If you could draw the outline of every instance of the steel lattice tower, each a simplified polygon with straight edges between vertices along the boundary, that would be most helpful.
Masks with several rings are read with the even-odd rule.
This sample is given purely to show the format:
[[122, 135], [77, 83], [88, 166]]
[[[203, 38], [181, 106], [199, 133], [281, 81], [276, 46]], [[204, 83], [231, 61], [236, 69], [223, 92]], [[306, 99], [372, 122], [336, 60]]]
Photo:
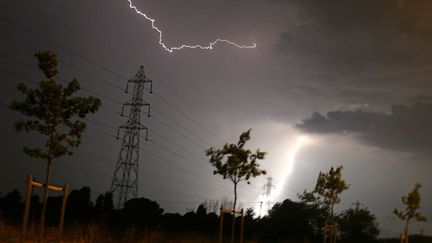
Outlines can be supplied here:
[[265, 191], [265, 193], [262, 193], [266, 196], [267, 202], [267, 210], [271, 209], [270, 208], [270, 197], [272, 189], [276, 188], [275, 187], [272, 182], [273, 178], [270, 176], [266, 178], [267, 180], [267, 182], [263, 187]]
[[140, 122], [141, 114], [141, 106], [148, 106], [147, 115], [150, 116], [150, 104], [143, 100], [143, 96], [146, 84], [150, 84], [149, 92], [152, 93], [152, 81], [145, 76], [144, 67], [140, 66], [139, 70], [133, 78], [127, 81], [126, 92], [128, 92], [129, 84], [133, 82], [133, 91], [132, 98], [123, 104], [122, 108], [121, 117], [124, 113], [125, 106], [129, 106], [130, 110], [128, 116], [128, 120], [118, 128], [117, 135], [118, 140], [121, 131], [123, 135], [119, 154], [112, 181], [110, 190], [113, 194], [114, 198], [118, 200], [116, 206], [121, 208], [126, 200], [139, 196], [138, 195], [139, 156], [140, 134], [140, 130], [145, 130], [146, 134], [145, 138], [147, 141], [148, 133], [148, 129]]

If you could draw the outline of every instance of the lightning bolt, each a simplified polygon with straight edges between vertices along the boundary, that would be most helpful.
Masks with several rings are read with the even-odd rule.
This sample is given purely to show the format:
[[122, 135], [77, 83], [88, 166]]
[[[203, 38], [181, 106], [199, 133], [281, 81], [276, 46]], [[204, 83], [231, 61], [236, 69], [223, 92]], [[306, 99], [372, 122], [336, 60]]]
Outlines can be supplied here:
[[[276, 186], [275, 190], [274, 191], [270, 196], [271, 197], [267, 198], [262, 195], [258, 197], [257, 201], [261, 202], [264, 201], [264, 202], [268, 200], [273, 201], [279, 200], [279, 198], [286, 183], [290, 174], [292, 173], [294, 166], [296, 158], [296, 156], [300, 149], [304, 146], [306, 142], [310, 142], [308, 138], [302, 135], [297, 138], [297, 139], [293, 146], [289, 151], [288, 155], [288, 159], [286, 167], [281, 170], [282, 174], [279, 178], [279, 182]], [[255, 213], [258, 215], [260, 211], [260, 208], [258, 204], [254, 209]]]
[[155, 25], [155, 19], [153, 19], [149, 17], [144, 13], [137, 9], [137, 7], [133, 5], [132, 0], [128, 0], [129, 4], [129, 7], [134, 10], [136, 14], [140, 15], [150, 22], [153, 29], [157, 31], [159, 34], [159, 44], [160, 44], [162, 48], [171, 53], [175, 50], [180, 50], [186, 48], [193, 49], [212, 50], [215, 45], [219, 42], [228, 43], [226, 44], [232, 45], [238, 48], [242, 48], [249, 49], [256, 48], [256, 44], [255, 42], [251, 45], [241, 45], [226, 39], [221, 39], [219, 38], [205, 46], [204, 46], [200, 44], [189, 45], [183, 44], [179, 46], [169, 47], [167, 47], [162, 38], [163, 36], [162, 30]]

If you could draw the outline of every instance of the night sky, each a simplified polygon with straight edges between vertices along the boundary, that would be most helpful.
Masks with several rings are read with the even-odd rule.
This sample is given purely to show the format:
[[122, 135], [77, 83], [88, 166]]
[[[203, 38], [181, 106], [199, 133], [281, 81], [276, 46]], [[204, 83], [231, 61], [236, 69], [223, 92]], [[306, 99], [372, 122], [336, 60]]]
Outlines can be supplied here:
[[[119, 115], [123, 104], [131, 95], [124, 92], [126, 81], [136, 73], [140, 65], [144, 65], [148, 78], [153, 80], [154, 94], [145, 94], [144, 98], [152, 106], [152, 118], [142, 117], [142, 121], [149, 129], [150, 141], [141, 143], [139, 196], [156, 200], [169, 212], [184, 212], [195, 209], [204, 200], [232, 200], [232, 184], [214, 175], [204, 151], [211, 146], [218, 148], [226, 142], [236, 142], [240, 133], [252, 127], [252, 139], [247, 145], [250, 149], [260, 148], [269, 154], [260, 164], [274, 178], [275, 188], [271, 200], [297, 199], [296, 195], [306, 189], [311, 190], [320, 171], [326, 171], [332, 166], [344, 165], [343, 176], [352, 187], [344, 193], [337, 210], [348, 209], [357, 199], [378, 217], [382, 236], [398, 236], [403, 224], [391, 213], [394, 207], [402, 208], [400, 197], [408, 192], [416, 182], [422, 183], [422, 211], [432, 221], [432, 181], [431, 172], [432, 116], [432, 1], [424, 0], [203, 0], [134, 0], [132, 4], [150, 17], [163, 32], [163, 42], [169, 47], [185, 44], [207, 44], [221, 37], [242, 45], [257, 45], [256, 49], [243, 49], [224, 43], [217, 43], [212, 50], [185, 49], [169, 53], [159, 45], [159, 36], [148, 21], [130, 8], [128, 0], [102, 1], [67, 0], [57, 1], [48, 0], [28, 1], [3, 1], [0, 5], [0, 103], [2, 139], [0, 149], [0, 192], [5, 193], [16, 187], [23, 191], [26, 172], [32, 172], [36, 178], [42, 179], [45, 172], [45, 161], [32, 160], [21, 152], [21, 146], [40, 144], [42, 140], [36, 135], [14, 132], [13, 123], [23, 117], [5, 107], [13, 100], [22, 97], [15, 88], [20, 81], [34, 85], [43, 78], [34, 55], [35, 50], [54, 50], [60, 59], [58, 81], [65, 82], [77, 77], [82, 87], [81, 95], [94, 95], [102, 100], [103, 106], [97, 114], [88, 115], [86, 132], [82, 144], [71, 158], [62, 158], [54, 163], [53, 184], [71, 183], [72, 189], [90, 185], [94, 198], [109, 189], [121, 141], [115, 139], [117, 127], [127, 120]], [[239, 202], [242, 207], [258, 207], [267, 177], [261, 176], [240, 187]], [[410, 232], [417, 233], [423, 228], [425, 234], [432, 234], [432, 223], [413, 223]]]

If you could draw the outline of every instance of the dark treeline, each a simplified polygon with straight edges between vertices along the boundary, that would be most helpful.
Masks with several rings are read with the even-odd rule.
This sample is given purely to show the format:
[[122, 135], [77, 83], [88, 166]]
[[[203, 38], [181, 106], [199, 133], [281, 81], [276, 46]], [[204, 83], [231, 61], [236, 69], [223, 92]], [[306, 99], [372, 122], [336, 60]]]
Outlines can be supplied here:
[[[137, 232], [143, 232], [147, 230], [157, 230], [169, 233], [198, 233], [210, 235], [216, 239], [219, 231], [219, 215], [206, 209], [205, 204], [198, 205], [196, 210], [188, 212], [183, 215], [176, 213], [165, 213], [157, 202], [144, 198], [138, 198], [127, 201], [122, 209], [114, 209], [112, 194], [108, 193], [99, 195], [95, 201], [91, 201], [91, 192], [89, 187], [84, 187], [78, 190], [71, 191], [68, 198], [67, 207], [65, 218], [66, 227], [71, 227], [75, 225], [84, 226], [94, 224], [100, 225], [109, 230], [113, 237], [121, 237], [124, 232], [132, 227]], [[275, 204], [265, 217], [256, 218], [252, 209], [246, 210], [245, 219], [245, 238], [262, 242], [322, 242], [322, 227], [326, 214], [322, 209], [310, 206], [302, 202], [295, 202], [288, 199], [280, 203]], [[340, 227], [338, 229], [339, 242], [377, 242], [376, 238], [379, 232], [375, 217], [366, 208], [351, 208], [344, 211], [337, 216]], [[13, 190], [0, 198], [0, 211], [2, 219], [11, 224], [20, 225], [23, 211], [23, 198], [17, 190]], [[48, 197], [47, 223], [50, 226], [55, 227], [58, 223], [62, 197]], [[37, 223], [41, 208], [40, 198], [34, 194], [31, 202], [30, 221]], [[229, 238], [232, 215], [226, 214], [224, 232]], [[418, 237], [413, 237], [409, 242], [427, 242]], [[384, 242], [392, 242], [390, 239]]]

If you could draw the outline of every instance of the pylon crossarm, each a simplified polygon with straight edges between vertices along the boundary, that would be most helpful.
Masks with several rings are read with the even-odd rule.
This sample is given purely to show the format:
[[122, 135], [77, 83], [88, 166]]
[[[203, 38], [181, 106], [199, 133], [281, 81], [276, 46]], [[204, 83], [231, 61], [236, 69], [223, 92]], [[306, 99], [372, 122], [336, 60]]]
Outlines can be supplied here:
[[130, 100], [124, 103], [123, 102], [123, 107], [126, 106], [150, 106], [150, 104], [144, 100], [142, 99], [138, 100]]
[[128, 122], [124, 123], [123, 125], [119, 126], [118, 130], [122, 130], [120, 129], [127, 130], [147, 130], [148, 128], [140, 123], [132, 124]]

